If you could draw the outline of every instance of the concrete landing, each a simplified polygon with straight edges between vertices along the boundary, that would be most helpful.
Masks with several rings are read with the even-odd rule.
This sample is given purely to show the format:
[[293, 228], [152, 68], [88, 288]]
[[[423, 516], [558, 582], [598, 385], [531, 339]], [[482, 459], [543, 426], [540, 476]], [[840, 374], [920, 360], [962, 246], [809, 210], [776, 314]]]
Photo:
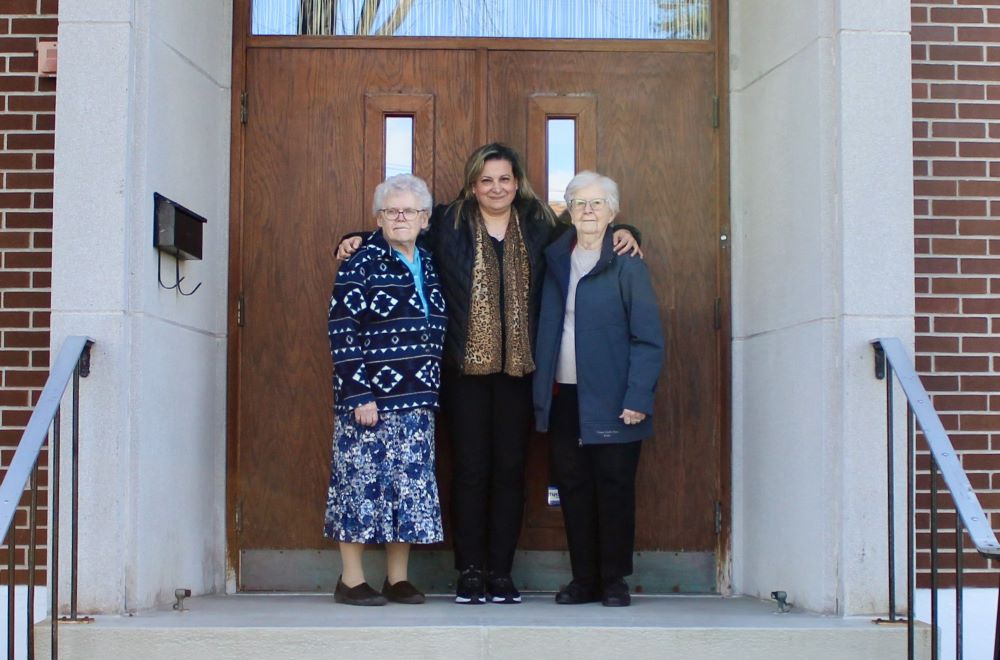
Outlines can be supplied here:
[[[600, 605], [556, 606], [551, 594], [528, 594], [521, 605], [456, 606], [449, 597], [434, 596], [425, 605], [364, 608], [334, 604], [330, 595], [242, 594], [187, 599], [184, 613], [167, 608], [124, 616], [98, 616], [93, 624], [61, 624], [59, 658], [173, 660], [182, 657], [210, 660], [365, 658], [513, 658], [656, 658], [770, 660], [777, 657], [824, 660], [906, 657], [906, 626], [875, 625], [867, 618], [836, 618], [801, 612], [778, 614], [774, 605], [751, 599], [710, 596], [636, 596], [630, 608], [606, 608]], [[49, 657], [47, 621], [36, 628], [39, 657]], [[917, 629], [922, 649], [929, 649], [929, 629]]]

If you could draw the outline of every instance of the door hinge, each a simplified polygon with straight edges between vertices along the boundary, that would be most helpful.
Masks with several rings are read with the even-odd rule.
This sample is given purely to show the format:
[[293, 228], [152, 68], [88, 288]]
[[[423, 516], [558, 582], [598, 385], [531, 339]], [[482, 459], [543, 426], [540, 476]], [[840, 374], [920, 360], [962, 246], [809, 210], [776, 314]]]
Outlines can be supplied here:
[[720, 501], [715, 501], [714, 523], [714, 527], [716, 535], [721, 534], [722, 528], [722, 506]]
[[720, 330], [722, 326], [722, 305], [721, 298], [716, 297], [714, 301], [714, 327], [716, 330]]
[[719, 96], [715, 95], [712, 98], [712, 120], [713, 128], [719, 128], [720, 124], [720, 100]]
[[235, 511], [235, 531], [238, 533], [242, 532], [242, 502], [237, 504]]
[[245, 299], [242, 293], [238, 297], [236, 307], [236, 318], [238, 327], [243, 327], [245, 323]]
[[242, 91], [240, 95], [240, 118], [241, 124], [246, 124], [248, 119], [248, 95], [246, 91]]

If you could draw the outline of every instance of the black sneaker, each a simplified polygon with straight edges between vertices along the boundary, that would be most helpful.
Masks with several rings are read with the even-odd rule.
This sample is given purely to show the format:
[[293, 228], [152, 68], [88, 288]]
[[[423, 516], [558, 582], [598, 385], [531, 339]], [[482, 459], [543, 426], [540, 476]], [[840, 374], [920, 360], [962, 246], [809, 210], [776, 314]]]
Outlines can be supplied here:
[[619, 578], [610, 582], [605, 586], [602, 604], [608, 607], [622, 607], [630, 605], [631, 599], [628, 586], [624, 579]]
[[471, 566], [460, 574], [456, 590], [455, 602], [461, 604], [482, 604], [486, 602], [483, 573], [482, 571]]
[[603, 599], [600, 591], [594, 583], [581, 580], [573, 579], [568, 585], [556, 594], [555, 598], [556, 604], [581, 604], [599, 602]]
[[522, 602], [522, 598], [520, 593], [516, 588], [510, 576], [506, 574], [495, 574], [491, 573], [489, 580], [488, 589], [491, 601], [495, 603], [513, 604]]

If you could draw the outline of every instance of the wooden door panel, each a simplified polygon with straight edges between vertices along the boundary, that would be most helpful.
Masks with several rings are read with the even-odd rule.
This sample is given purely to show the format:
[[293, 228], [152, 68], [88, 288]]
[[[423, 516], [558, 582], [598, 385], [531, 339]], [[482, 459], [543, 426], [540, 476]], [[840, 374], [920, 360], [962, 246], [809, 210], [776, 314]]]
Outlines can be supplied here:
[[[620, 183], [623, 209], [620, 219], [642, 228], [648, 263], [661, 301], [668, 351], [656, 404], [656, 436], [644, 445], [638, 482], [637, 551], [690, 551], [699, 562], [716, 550], [713, 513], [720, 482], [720, 398], [718, 336], [714, 328], [714, 299], [719, 295], [717, 132], [711, 125], [715, 62], [712, 53], [576, 52], [307, 48], [249, 48], [247, 62], [249, 118], [244, 133], [243, 217], [241, 227], [241, 276], [245, 305], [238, 369], [238, 497], [240, 551], [329, 549], [321, 531], [329, 468], [332, 415], [331, 367], [326, 336], [326, 303], [338, 264], [331, 256], [342, 233], [373, 227], [369, 207], [379, 129], [371, 125], [383, 113], [431, 115], [430, 133], [418, 122], [418, 140], [433, 143], [415, 152], [415, 170], [426, 175], [436, 201], [450, 201], [461, 187], [463, 163], [471, 150], [487, 139], [506, 141], [530, 158], [533, 188], [545, 191], [541, 118], [586, 106], [587, 159]], [[546, 438], [536, 436], [529, 453], [528, 504], [522, 551], [565, 550], [560, 511], [545, 504], [548, 473]], [[449, 449], [439, 433], [439, 482], [446, 510], [449, 500]], [[446, 566], [450, 562], [419, 552], [414, 561]], [[636, 579], [652, 582], [639, 562]], [[518, 565], [519, 573], [531, 573], [533, 567]]]
[[332, 372], [326, 333], [326, 305], [338, 264], [332, 256], [342, 233], [374, 227], [364, 182], [365, 94], [434, 95], [434, 151], [414, 154], [418, 165], [433, 158], [433, 172], [428, 181], [436, 198], [451, 197], [460, 186], [462, 164], [474, 139], [470, 108], [476, 107], [472, 84], [465, 72], [472, 68], [473, 56], [469, 51], [345, 50], [323, 49], [250, 49], [247, 66], [249, 117], [245, 134], [244, 212], [242, 243], [245, 312], [239, 370], [239, 505], [241, 513], [240, 549], [329, 547], [322, 539], [322, 520], [328, 479], [332, 426]]
[[[654, 438], [644, 444], [637, 486], [637, 550], [715, 550], [714, 505], [719, 496], [719, 382], [714, 303], [717, 294], [717, 177], [712, 108], [714, 56], [706, 53], [556, 53], [493, 51], [489, 57], [490, 85], [487, 103], [488, 129], [492, 137], [523, 148], [529, 135], [538, 134], [527, 126], [532, 95], [594, 96], [597, 100], [597, 169], [619, 182], [622, 206], [621, 220], [638, 226], [643, 232], [646, 257], [661, 303], [667, 338], [667, 357], [661, 375], [656, 404]], [[564, 549], [564, 535], [545, 502], [548, 471], [544, 437], [533, 439], [528, 488], [528, 508], [522, 546], [537, 549]], [[529, 171], [535, 190], [545, 190], [544, 172]], [[528, 144], [528, 151], [545, 146]]]

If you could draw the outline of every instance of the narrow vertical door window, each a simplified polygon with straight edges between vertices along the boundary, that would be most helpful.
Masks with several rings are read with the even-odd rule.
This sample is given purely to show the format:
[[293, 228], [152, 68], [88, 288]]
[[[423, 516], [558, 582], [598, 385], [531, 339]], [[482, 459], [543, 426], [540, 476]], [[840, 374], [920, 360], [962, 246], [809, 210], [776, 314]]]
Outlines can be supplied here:
[[385, 153], [384, 172], [386, 178], [399, 174], [408, 174], [413, 173], [413, 116], [387, 116], [385, 120]]
[[546, 122], [547, 151], [546, 155], [547, 171], [547, 200], [549, 204], [557, 214], [562, 213], [565, 209], [564, 193], [567, 185], [576, 172], [576, 121], [572, 118], [548, 118]]

